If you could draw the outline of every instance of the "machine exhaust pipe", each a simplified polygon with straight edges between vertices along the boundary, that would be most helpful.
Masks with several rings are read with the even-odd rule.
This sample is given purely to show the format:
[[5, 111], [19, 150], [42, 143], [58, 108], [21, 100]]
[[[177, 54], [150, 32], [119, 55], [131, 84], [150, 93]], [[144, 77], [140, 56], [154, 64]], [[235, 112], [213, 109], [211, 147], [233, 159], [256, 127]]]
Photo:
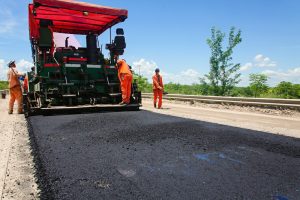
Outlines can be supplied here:
[[97, 35], [93, 34], [90, 34], [86, 36], [87, 52], [87, 56], [88, 64], [97, 64]]

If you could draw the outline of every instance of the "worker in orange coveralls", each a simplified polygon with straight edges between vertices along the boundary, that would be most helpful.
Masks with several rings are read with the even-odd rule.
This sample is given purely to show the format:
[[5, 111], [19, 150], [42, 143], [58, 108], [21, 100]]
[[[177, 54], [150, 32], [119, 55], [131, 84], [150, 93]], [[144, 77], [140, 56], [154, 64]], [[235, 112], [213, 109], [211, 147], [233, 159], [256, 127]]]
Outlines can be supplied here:
[[9, 69], [7, 73], [7, 78], [8, 78], [10, 94], [9, 107], [8, 113], [11, 114], [13, 113], [13, 108], [15, 100], [17, 100], [18, 108], [18, 114], [22, 114], [23, 112], [22, 104], [23, 102], [22, 91], [20, 82], [18, 78], [22, 76], [26, 76], [24, 74], [20, 74], [16, 69], [15, 61], [11, 61], [8, 65]]
[[[29, 80], [28, 74], [25, 76], [25, 77], [23, 85], [23, 88], [25, 92], [28, 92], [29, 88], [29, 82], [28, 78]], [[35, 67], [33, 67], [35, 66], [31, 67], [31, 72], [28, 73], [31, 75], [31, 77], [36, 77], [35, 72]]]
[[162, 76], [158, 73], [161, 71], [157, 68], [155, 71], [155, 73], [152, 78], [153, 82], [153, 86], [154, 100], [154, 106], [156, 109], [156, 105], [157, 99], [158, 97], [158, 109], [161, 109], [162, 105], [162, 97], [164, 88], [163, 87], [163, 83]]
[[125, 60], [119, 60], [117, 63], [118, 75], [121, 85], [122, 99], [122, 103], [121, 101], [120, 105], [125, 105], [130, 104], [131, 91], [133, 76], [131, 71], [128, 65]]
[[25, 76], [25, 78], [23, 84], [23, 88], [24, 92], [28, 92], [28, 76]]

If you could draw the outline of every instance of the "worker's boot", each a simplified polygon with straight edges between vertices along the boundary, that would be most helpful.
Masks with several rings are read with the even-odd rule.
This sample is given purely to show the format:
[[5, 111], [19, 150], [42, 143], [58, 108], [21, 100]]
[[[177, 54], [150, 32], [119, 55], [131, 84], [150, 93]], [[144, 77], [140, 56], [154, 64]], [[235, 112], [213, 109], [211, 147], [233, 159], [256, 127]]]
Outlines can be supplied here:
[[122, 101], [122, 102], [119, 103], [119, 105], [126, 105], [126, 103]]
[[156, 103], [154, 103], [154, 108], [156, 108]]
[[13, 114], [13, 110], [9, 110], [8, 113], [9, 114]]
[[18, 114], [24, 114], [23, 109], [18, 109]]

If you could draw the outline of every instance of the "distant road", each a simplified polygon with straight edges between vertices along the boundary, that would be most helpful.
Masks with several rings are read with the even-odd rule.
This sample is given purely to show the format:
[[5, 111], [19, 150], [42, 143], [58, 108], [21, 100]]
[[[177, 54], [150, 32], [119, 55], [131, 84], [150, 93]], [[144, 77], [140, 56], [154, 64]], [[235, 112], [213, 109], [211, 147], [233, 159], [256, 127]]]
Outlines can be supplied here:
[[279, 134], [293, 137], [300, 138], [300, 111], [298, 116], [275, 116], [264, 114], [249, 112], [242, 112], [225, 109], [211, 108], [206, 108], [182, 104], [166, 102], [163, 103], [163, 108], [165, 109], [160, 110], [154, 109], [152, 101], [149, 99], [144, 99], [143, 104], [143, 109], [159, 113], [164, 114], [182, 117], [193, 119], [220, 124], [228, 125], [238, 127], [254, 130], [267, 132], [275, 134]]
[[[230, 105], [247, 106], [261, 107], [266, 108], [287, 109], [291, 109], [300, 111], [300, 99], [290, 99], [268, 98], [260, 98], [240, 97], [218, 96], [212, 96], [192, 95], [172, 94], [168, 94], [164, 96], [164, 99], [181, 101], [188, 102], [199, 102], [203, 103], [222, 104]], [[143, 93], [142, 96], [145, 99], [154, 97], [152, 93]]]

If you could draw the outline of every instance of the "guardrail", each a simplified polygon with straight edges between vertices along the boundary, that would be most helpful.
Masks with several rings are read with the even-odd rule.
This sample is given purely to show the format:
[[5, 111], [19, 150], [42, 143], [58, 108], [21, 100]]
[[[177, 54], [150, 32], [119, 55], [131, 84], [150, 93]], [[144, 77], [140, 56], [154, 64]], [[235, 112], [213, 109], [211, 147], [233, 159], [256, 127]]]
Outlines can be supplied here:
[[[264, 98], [257, 98], [235, 97], [230, 97], [212, 96], [208, 96], [188, 95], [172, 94], [168, 94], [163, 96], [163, 98], [168, 100], [172, 100], [189, 102], [193, 103], [196, 102], [214, 104], [236, 105], [243, 106], [265, 107], [271, 108], [282, 109], [287, 109], [300, 110], [300, 99], [286, 99]], [[150, 93], [143, 93], [142, 96], [144, 98], [152, 98], [154, 94]]]

